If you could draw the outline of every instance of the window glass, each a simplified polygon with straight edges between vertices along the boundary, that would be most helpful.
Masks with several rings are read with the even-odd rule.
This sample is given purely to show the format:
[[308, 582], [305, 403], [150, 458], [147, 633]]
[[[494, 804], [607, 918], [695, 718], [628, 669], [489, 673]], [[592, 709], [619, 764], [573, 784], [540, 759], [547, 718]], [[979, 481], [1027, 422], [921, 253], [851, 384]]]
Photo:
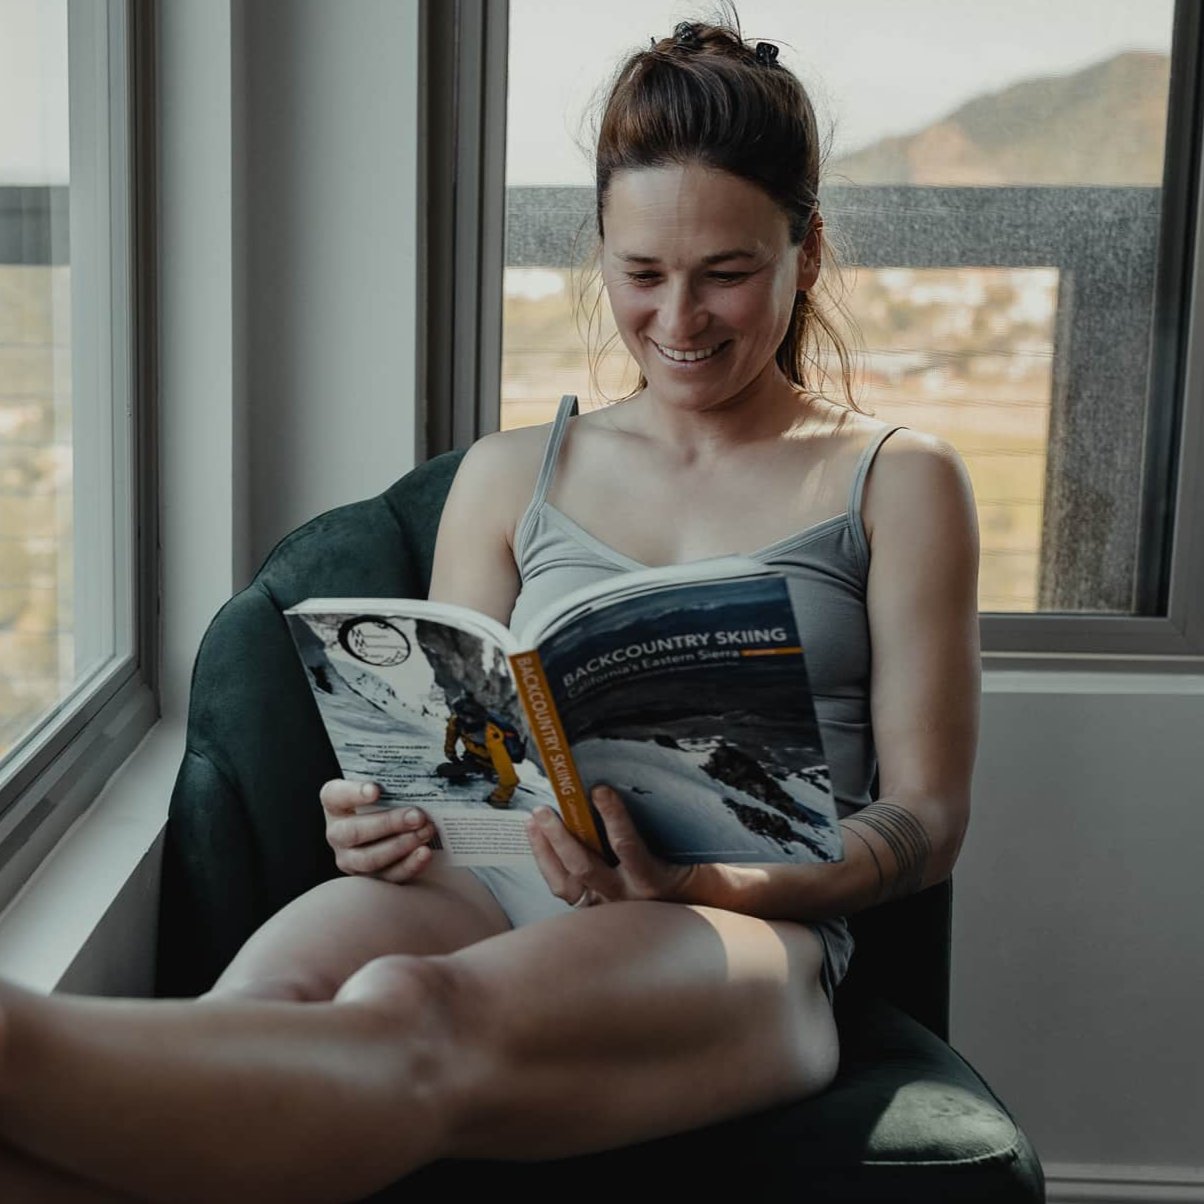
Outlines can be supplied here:
[[[981, 525], [980, 607], [983, 611], [1138, 613], [1143, 461], [1166, 134], [1173, 0], [1100, 0], [1087, 10], [1076, 0], [1013, 0], [969, 5], [949, 0], [855, 0], [814, 9], [805, 19], [791, 0], [746, 0], [738, 6], [746, 39], [773, 39], [812, 95], [829, 146], [821, 198], [826, 227], [841, 258], [840, 286], [861, 345], [857, 400], [877, 418], [943, 436], [959, 449], [974, 483]], [[624, 395], [637, 379], [599, 301], [592, 346], [604, 348], [592, 380], [582, 330], [595, 294], [584, 286], [593, 233], [589, 116], [594, 95], [625, 53], [710, 9], [654, 0], [615, 0], [584, 40], [575, 7], [536, 0], [511, 0], [502, 425], [547, 422], [561, 393], [576, 392], [586, 408]]]
[[[107, 239], [99, 244], [91, 232], [107, 219], [107, 204], [73, 215], [67, 0], [0, 0], [0, 759], [29, 738], [61, 708], [86, 678], [115, 653], [112, 461], [115, 453], [109, 377], [92, 374], [105, 363], [108, 298], [102, 275], [91, 269], [96, 286], [83, 296], [73, 275], [72, 234], [85, 230], [91, 261], [109, 254]], [[97, 169], [102, 153], [94, 143], [86, 151], [89, 175], [107, 182], [107, 171]], [[97, 6], [99, 32], [105, 33], [104, 8]]]
[[68, 143], [66, 4], [24, 0], [0, 0], [0, 666], [0, 751], [7, 751], [59, 698], [73, 678], [71, 598], [72, 580], [72, 470], [70, 360], [70, 281], [66, 242], [66, 212], [69, 166]]

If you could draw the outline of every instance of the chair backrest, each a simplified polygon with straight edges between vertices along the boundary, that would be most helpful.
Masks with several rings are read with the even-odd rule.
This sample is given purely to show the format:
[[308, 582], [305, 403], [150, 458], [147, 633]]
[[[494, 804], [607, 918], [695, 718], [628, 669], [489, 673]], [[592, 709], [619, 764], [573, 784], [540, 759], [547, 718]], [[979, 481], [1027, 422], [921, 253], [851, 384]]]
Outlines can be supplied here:
[[[204, 637], [193, 670], [185, 754], [172, 795], [164, 849], [159, 936], [157, 990], [160, 995], [192, 996], [208, 989], [252, 932], [291, 899], [337, 874], [316, 797], [321, 784], [339, 772], [281, 612], [309, 596], [426, 596], [438, 519], [462, 452], [448, 452], [415, 469], [379, 496], [324, 513], [285, 537], [269, 555], [252, 583], [221, 608]], [[841, 996], [884, 995], [943, 1037], [947, 1031], [949, 892], [945, 884], [853, 918], [858, 950]]]

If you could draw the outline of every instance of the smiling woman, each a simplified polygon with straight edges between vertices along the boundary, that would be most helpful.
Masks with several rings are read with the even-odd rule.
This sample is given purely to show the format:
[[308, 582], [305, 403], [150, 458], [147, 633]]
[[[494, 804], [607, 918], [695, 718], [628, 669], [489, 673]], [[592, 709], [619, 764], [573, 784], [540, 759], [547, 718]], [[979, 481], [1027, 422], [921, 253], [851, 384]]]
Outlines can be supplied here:
[[[706, 56], [694, 53], [702, 47], [677, 37], [631, 57], [617, 70], [599, 125], [596, 158], [596, 222], [602, 249], [602, 277], [619, 333], [641, 370], [634, 394], [648, 385], [646, 352], [651, 344], [663, 363], [694, 359], [698, 351], [720, 351], [723, 320], [753, 320], [762, 342], [773, 337], [772, 356], [784, 376], [802, 390], [820, 391], [827, 374], [818, 351], [825, 336], [840, 366], [843, 401], [856, 411], [849, 352], [815, 295], [823, 249], [823, 221], [819, 212], [820, 142], [814, 108], [799, 78], [777, 65], [777, 47], [762, 41], [752, 50], [741, 42], [708, 41]], [[656, 288], [660, 329], [635, 337], [630, 320], [648, 318], [630, 299], [633, 290], [615, 286], [626, 282], [634, 288]], [[726, 287], [739, 286], [740, 297], [718, 307], [714, 332], [705, 332], [699, 284], [708, 284], [707, 305]], [[667, 244], [656, 253], [636, 244], [653, 222]], [[682, 241], [689, 228], [695, 244]], [[751, 312], [759, 304], [775, 311]]]
[[[735, 27], [686, 23], [621, 67], [599, 150], [598, 214], [606, 285], [624, 340], [645, 372], [640, 389], [619, 404], [578, 417], [570, 395], [552, 425], [486, 436], [464, 455], [441, 515], [429, 595], [512, 622], [547, 598], [634, 567], [738, 552], [782, 569], [812, 658], [807, 668], [845, 836], [843, 862], [673, 866], [649, 851], [608, 783], [589, 783], [617, 863], [606, 863], [545, 809], [530, 822], [531, 868], [507, 872], [448, 868], [432, 858], [427, 817], [413, 808], [359, 813], [375, 789], [335, 779], [322, 788], [327, 840], [344, 875], [303, 893], [254, 933], [201, 1002], [43, 1000], [0, 987], [0, 1138], [15, 1150], [11, 1178], [33, 1173], [25, 1155], [91, 1183], [139, 1199], [350, 1201], [441, 1158], [552, 1159], [646, 1140], [816, 1094], [829, 1086], [840, 1062], [832, 1000], [853, 952], [845, 915], [945, 879], [966, 826], [978, 709], [975, 514], [960, 460], [940, 441], [873, 421], [811, 388], [799, 349], [811, 325], [810, 292], [822, 269], [813, 180], [792, 173], [817, 155], [806, 93], [766, 50], [746, 44]], [[633, 136], [663, 118], [674, 153]], [[380, 1140], [380, 1115], [405, 1116], [405, 1126]], [[878, 769], [883, 797], [869, 793]]]
[[610, 236], [604, 236], [602, 273], [618, 333], [640, 368], [644, 385], [670, 396], [677, 390], [683, 402], [697, 408], [735, 399], [780, 374], [774, 359], [806, 294], [818, 278], [821, 220], [813, 217], [803, 241], [792, 247], [788, 219], [776, 203], [758, 186], [722, 170], [692, 164], [622, 171], [613, 177], [604, 208]]

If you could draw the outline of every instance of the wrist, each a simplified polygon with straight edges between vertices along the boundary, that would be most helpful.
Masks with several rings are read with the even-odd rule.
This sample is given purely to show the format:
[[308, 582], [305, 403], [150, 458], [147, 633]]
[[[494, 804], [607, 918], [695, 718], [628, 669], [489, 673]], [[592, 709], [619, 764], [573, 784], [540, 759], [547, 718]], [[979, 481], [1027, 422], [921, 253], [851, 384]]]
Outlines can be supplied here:
[[722, 863], [695, 863], [686, 867], [672, 901], [685, 904], [708, 906], [730, 910], [741, 910], [738, 903], [741, 893], [739, 877], [748, 868]]
[[705, 878], [711, 866], [699, 863], [677, 867], [679, 871], [665, 901], [689, 905], [703, 904], [707, 901], [704, 897], [706, 890]]
[[771, 920], [816, 921], [844, 914], [849, 910], [850, 895], [855, 888], [846, 862], [829, 864], [744, 864], [708, 863], [692, 866], [678, 897], [673, 901], [714, 907]]

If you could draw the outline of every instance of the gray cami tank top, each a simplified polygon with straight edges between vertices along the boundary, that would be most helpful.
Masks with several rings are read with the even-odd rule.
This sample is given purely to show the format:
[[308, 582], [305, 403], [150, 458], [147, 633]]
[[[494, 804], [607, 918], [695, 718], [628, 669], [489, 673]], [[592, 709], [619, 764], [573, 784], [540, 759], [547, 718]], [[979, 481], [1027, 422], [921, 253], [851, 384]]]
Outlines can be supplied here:
[[[871, 801], [870, 790], [877, 766], [870, 715], [870, 645], [866, 603], [869, 550], [860, 511], [865, 481], [877, 449], [899, 426], [879, 432], [862, 452], [854, 473], [846, 511], [750, 553], [750, 557], [779, 569], [786, 575], [800, 621], [800, 633], [838, 810], [842, 817]], [[514, 550], [522, 584], [512, 612], [511, 628], [519, 627], [545, 605], [571, 591], [618, 573], [648, 567], [612, 548], [581, 527], [546, 499], [569, 419], [577, 413], [577, 397], [566, 394], [561, 403], [549, 437], [534, 494], [516, 530]]]

